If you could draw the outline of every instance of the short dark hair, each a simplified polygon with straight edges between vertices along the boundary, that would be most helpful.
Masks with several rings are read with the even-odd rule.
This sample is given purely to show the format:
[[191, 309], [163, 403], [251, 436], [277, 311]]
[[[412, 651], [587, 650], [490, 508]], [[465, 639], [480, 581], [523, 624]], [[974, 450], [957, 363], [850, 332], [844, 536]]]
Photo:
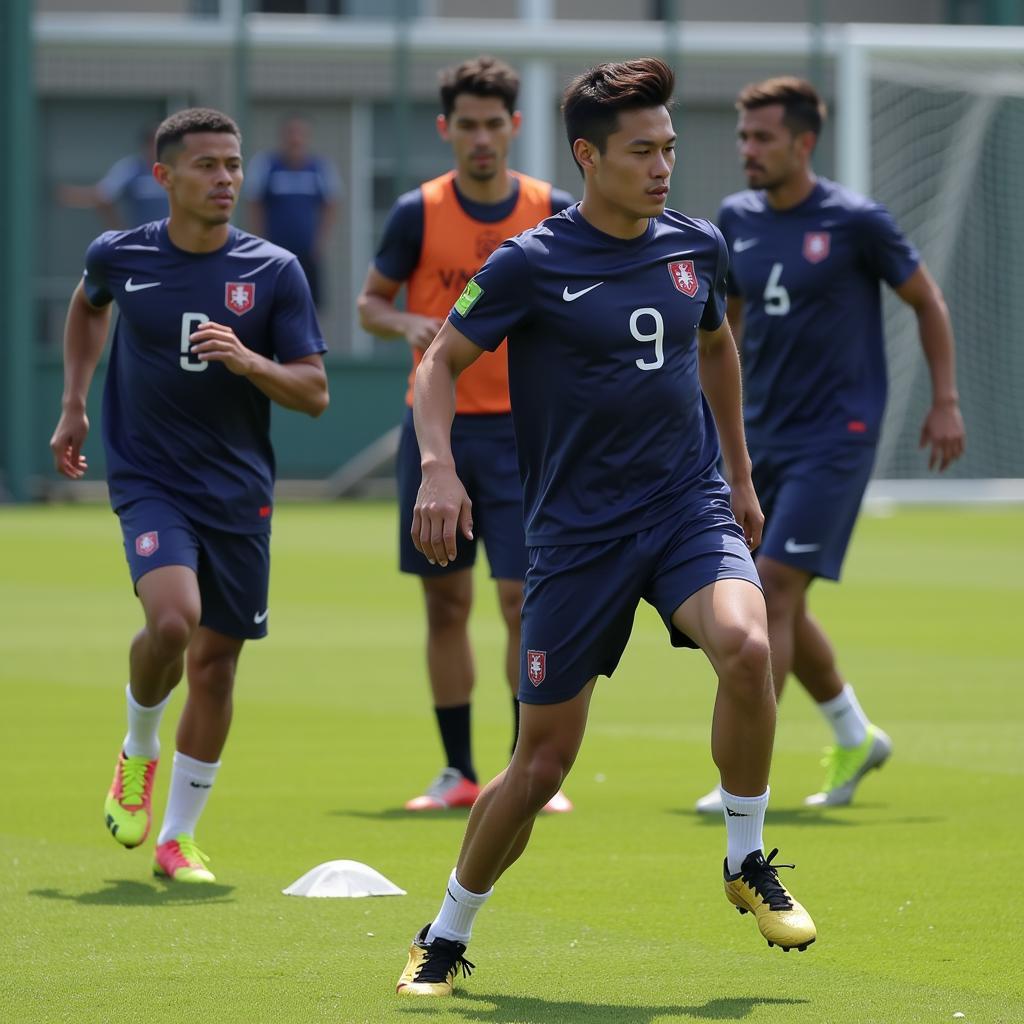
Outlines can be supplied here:
[[783, 121], [793, 134], [809, 131], [819, 136], [827, 116], [827, 107], [811, 83], [793, 76], [784, 76], [749, 84], [740, 92], [736, 104], [737, 111], [751, 110], [780, 104], [784, 110]]
[[515, 113], [520, 81], [517, 73], [510, 65], [492, 56], [482, 55], [443, 70], [439, 75], [441, 104], [445, 118], [450, 117], [459, 94], [468, 94], [480, 97], [498, 97], [511, 115]]
[[155, 140], [156, 158], [158, 162], [164, 162], [175, 157], [185, 135], [200, 133], [221, 133], [234, 135], [241, 145], [241, 133], [234, 120], [222, 112], [208, 108], [188, 108], [171, 115], [162, 122], [157, 130]]
[[670, 105], [676, 77], [671, 68], [659, 58], [649, 57], [618, 63], [605, 63], [590, 68], [575, 78], [565, 91], [562, 108], [567, 136], [571, 148], [577, 139], [582, 138], [594, 144], [600, 153], [604, 153], [608, 137], [617, 130], [619, 114], [624, 111]]

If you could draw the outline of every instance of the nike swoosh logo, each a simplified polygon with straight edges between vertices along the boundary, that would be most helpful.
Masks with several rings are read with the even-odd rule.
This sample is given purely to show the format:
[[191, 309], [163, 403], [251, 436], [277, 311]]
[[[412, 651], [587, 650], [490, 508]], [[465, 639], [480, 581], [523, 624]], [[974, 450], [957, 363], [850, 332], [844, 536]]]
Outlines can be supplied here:
[[821, 546], [820, 544], [803, 544], [799, 543], [793, 538], [789, 538], [785, 541], [784, 550], [790, 554], [800, 554], [813, 552], [819, 550]]
[[564, 301], [571, 302], [593, 290], [605, 283], [602, 281], [576, 292], [570, 292], [568, 285], [564, 288], [562, 297]]
[[261, 624], [266, 621], [269, 613], [269, 608], [260, 613], [254, 614], [253, 620], [255, 624]]
[[154, 282], [134, 284], [130, 277], [125, 283], [125, 292], [133, 292], [150, 288], [160, 286], [162, 282]]
[[750, 816], [747, 814], [733, 811], [732, 809], [727, 807], [726, 809], [728, 817], [743, 817]]
[[738, 253], [746, 250], [757, 244], [758, 244], [759, 238], [752, 238], [750, 239], [736, 239], [733, 244], [733, 251]]

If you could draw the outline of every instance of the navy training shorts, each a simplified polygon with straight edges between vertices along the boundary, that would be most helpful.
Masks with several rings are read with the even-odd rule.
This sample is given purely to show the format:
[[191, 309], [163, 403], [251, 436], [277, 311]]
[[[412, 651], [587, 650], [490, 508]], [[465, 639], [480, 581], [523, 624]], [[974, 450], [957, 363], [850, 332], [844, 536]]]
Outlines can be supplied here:
[[726, 579], [745, 579], [760, 588], [760, 580], [727, 498], [714, 498], [698, 514], [676, 515], [636, 534], [595, 543], [531, 548], [523, 612], [519, 698], [522, 703], [544, 704], [564, 702], [574, 697], [593, 676], [613, 674], [626, 645], [641, 598], [653, 606], [663, 619], [674, 647], [696, 647], [695, 642], [672, 625], [671, 616], [689, 597], [711, 583]]
[[163, 566], [180, 565], [192, 569], [197, 576], [201, 600], [201, 625], [228, 636], [243, 639], [260, 639], [268, 633], [269, 547], [270, 533], [240, 534], [221, 531], [191, 520], [178, 510], [170, 499], [143, 498], [121, 507], [118, 511], [133, 586], [149, 571]]
[[864, 494], [874, 465], [876, 449], [873, 443], [836, 441], [800, 449], [751, 445], [754, 485], [766, 518], [764, 534], [756, 555], [768, 557], [816, 577], [838, 580]]
[[420, 454], [410, 409], [403, 422], [396, 464], [399, 508], [399, 547], [401, 572], [437, 578], [475, 565], [478, 539], [484, 542], [492, 579], [524, 580], [527, 568], [527, 551], [525, 542], [523, 500], [511, 414], [461, 414], [454, 418], [451, 440], [456, 470], [472, 502], [473, 541], [457, 534], [457, 558], [445, 567], [431, 564], [413, 545], [410, 533], [415, 502], [421, 479]]

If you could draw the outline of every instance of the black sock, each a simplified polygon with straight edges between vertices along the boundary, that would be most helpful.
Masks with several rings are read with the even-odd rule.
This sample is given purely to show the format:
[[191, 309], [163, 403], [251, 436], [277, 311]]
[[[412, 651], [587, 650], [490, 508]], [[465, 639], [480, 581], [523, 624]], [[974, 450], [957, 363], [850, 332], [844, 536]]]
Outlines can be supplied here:
[[476, 782], [477, 778], [472, 762], [471, 745], [470, 714], [471, 707], [468, 703], [463, 705], [441, 708], [435, 707], [435, 713], [449, 767], [457, 769], [469, 780]]
[[512, 745], [512, 753], [514, 754], [515, 749], [518, 739], [520, 728], [520, 701], [514, 696], [512, 700], [513, 704], [514, 730]]

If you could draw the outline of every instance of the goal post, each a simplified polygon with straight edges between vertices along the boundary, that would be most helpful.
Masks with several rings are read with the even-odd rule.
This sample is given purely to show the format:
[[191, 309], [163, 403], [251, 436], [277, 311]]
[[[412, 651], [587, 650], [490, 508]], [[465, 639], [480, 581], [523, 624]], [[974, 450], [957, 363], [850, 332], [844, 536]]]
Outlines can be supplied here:
[[916, 245], [947, 299], [957, 339], [959, 389], [968, 432], [966, 455], [938, 481], [917, 444], [930, 397], [930, 383], [912, 312], [891, 296], [886, 296], [885, 321], [890, 390], [872, 491], [898, 493], [902, 499], [987, 500], [1024, 500], [1024, 247], [1024, 30], [1010, 28], [871, 26], [846, 26], [836, 52], [837, 176], [850, 187], [883, 202]]

